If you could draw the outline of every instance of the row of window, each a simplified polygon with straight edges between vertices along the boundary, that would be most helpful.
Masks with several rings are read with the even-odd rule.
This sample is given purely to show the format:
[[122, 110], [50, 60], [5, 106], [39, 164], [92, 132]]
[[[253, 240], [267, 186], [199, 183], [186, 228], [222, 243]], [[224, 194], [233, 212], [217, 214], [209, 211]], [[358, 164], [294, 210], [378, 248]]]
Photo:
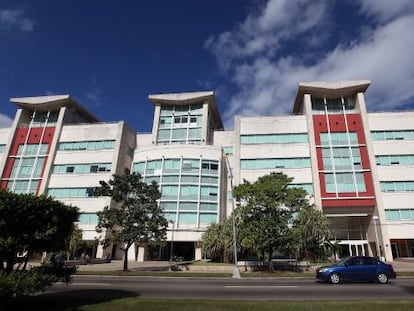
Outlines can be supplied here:
[[0, 153], [3, 153], [5, 149], [6, 145], [4, 144], [0, 144]]
[[45, 159], [44, 157], [31, 157], [27, 158], [15, 158], [10, 178], [37, 178], [41, 177], [43, 166]]
[[161, 185], [161, 200], [181, 200], [179, 201], [187, 200], [191, 200], [198, 201], [196, 200], [205, 201], [211, 201], [218, 202], [218, 186], [210, 186], [200, 185], [202, 186], [194, 185], [180, 185], [182, 186], [174, 185]]
[[386, 166], [391, 165], [414, 165], [414, 155], [382, 155], [380, 156], [376, 156], [376, 161], [377, 165], [382, 165]]
[[348, 173], [328, 173], [324, 174], [325, 178], [326, 192], [329, 193], [347, 193], [366, 192], [366, 187], [363, 173], [350, 172]]
[[[197, 220], [198, 218], [201, 225], [206, 225], [217, 222], [217, 213], [210, 213], [212, 212], [207, 213], [187, 212], [178, 212], [178, 220], [179, 224], [187, 224], [185, 225], [193, 224], [197, 224]], [[79, 223], [85, 225], [98, 225], [98, 215], [95, 213], [81, 213], [79, 219]], [[177, 213], [173, 212], [168, 212], [163, 215], [169, 220], [173, 220], [175, 223], [177, 219]]]
[[197, 173], [206, 174], [218, 176], [218, 167], [219, 169], [218, 161], [197, 159], [168, 159], [164, 160], [158, 159], [160, 160], [150, 160], [152, 161], [133, 163], [133, 171], [139, 173], [144, 176], [151, 175], [175, 174], [179, 173], [184, 174], [188, 174]]
[[350, 97], [346, 98], [337, 98], [333, 99], [321, 98], [312, 97], [312, 108], [313, 114], [325, 114], [325, 110], [329, 114], [336, 114], [347, 113], [355, 112], [355, 103], [354, 99]]
[[380, 182], [381, 191], [384, 192], [409, 192], [414, 191], [414, 181], [383, 181], [385, 182]]
[[112, 167], [111, 163], [96, 163], [92, 164], [70, 164], [54, 165], [53, 169], [53, 173], [61, 174], [68, 173], [80, 174], [85, 173], [109, 172], [111, 171], [111, 167]]
[[115, 140], [105, 140], [101, 141], [92, 141], [70, 142], [61, 142], [58, 147], [58, 150], [65, 150], [63, 151], [72, 150], [111, 150], [115, 148]]
[[193, 104], [191, 105], [163, 105], [161, 106], [160, 115], [163, 116], [180, 115], [192, 113], [190, 114], [202, 114], [202, 104]]
[[217, 212], [218, 205], [216, 203], [200, 202], [198, 205], [197, 202], [170, 202], [166, 201], [160, 203], [160, 207], [166, 212], [170, 211], [196, 211], [198, 210], [202, 212]]
[[362, 169], [360, 151], [358, 147], [351, 147], [353, 148], [345, 147], [340, 147], [338, 148], [322, 148], [323, 166], [325, 170], [345, 170]]
[[157, 138], [157, 142], [161, 143], [162, 142], [172, 142], [176, 141], [177, 142], [197, 140], [201, 140], [201, 128], [174, 128], [172, 129], [159, 129], [158, 132]]
[[[181, 175], [181, 177], [178, 175], [166, 175], [162, 177], [162, 183], [165, 184], [179, 184], [177, 183], [186, 184], [199, 184], [200, 182], [203, 184], [212, 184], [217, 185], [218, 183], [218, 177], [212, 176], [201, 176], [201, 181], [199, 175]], [[159, 185], [161, 182], [161, 176], [148, 176], [146, 177], [145, 178], [145, 182], [150, 183], [154, 181], [158, 183]]]
[[173, 213], [166, 212], [164, 215], [168, 221], [174, 221], [176, 225], [176, 226], [183, 225], [197, 225], [197, 224], [205, 226], [213, 223], [217, 223], [218, 219], [217, 213], [197, 213], [187, 212]]
[[376, 141], [385, 140], [414, 140], [414, 130], [396, 130], [392, 131], [371, 131], [371, 136], [372, 140]]
[[46, 155], [48, 150], [48, 144], [22, 144], [18, 146], [17, 155], [19, 156], [21, 155], [26, 156], [31, 156], [42, 155]]
[[332, 132], [328, 133], [324, 132], [326, 133], [320, 133], [320, 138], [322, 147], [323, 146], [339, 146], [346, 145], [344, 146], [354, 145], [358, 145], [358, 140], [357, 133], [355, 132]]
[[57, 122], [59, 111], [54, 111], [50, 112], [44, 111], [45, 112], [39, 111], [35, 111], [32, 116], [31, 126], [34, 127], [42, 127], [46, 125], [51, 125]]
[[49, 196], [51, 196], [55, 198], [82, 198], [93, 197], [94, 189], [93, 187], [79, 188], [81, 187], [77, 188], [49, 188], [47, 192]]
[[247, 169], [245, 170], [254, 169], [265, 169], [284, 168], [288, 169], [295, 168], [310, 168], [310, 158], [306, 157], [300, 158], [281, 158], [259, 159], [240, 159], [240, 165], [241, 169]]
[[385, 212], [386, 216], [386, 220], [392, 221], [407, 220], [414, 220], [414, 209], [386, 209]]
[[36, 193], [39, 182], [39, 180], [10, 180], [7, 185], [7, 189], [8, 189], [13, 192], [19, 194], [34, 194]]
[[201, 127], [202, 125], [202, 119], [203, 121], [202, 115], [189, 115], [185, 114], [187, 115], [169, 116], [161, 116], [159, 122], [159, 128], [169, 128], [174, 127], [172, 128], [183, 127]]
[[296, 143], [308, 143], [308, 133], [294, 133], [292, 134], [263, 134], [241, 135], [240, 140], [241, 144], [273, 144]]

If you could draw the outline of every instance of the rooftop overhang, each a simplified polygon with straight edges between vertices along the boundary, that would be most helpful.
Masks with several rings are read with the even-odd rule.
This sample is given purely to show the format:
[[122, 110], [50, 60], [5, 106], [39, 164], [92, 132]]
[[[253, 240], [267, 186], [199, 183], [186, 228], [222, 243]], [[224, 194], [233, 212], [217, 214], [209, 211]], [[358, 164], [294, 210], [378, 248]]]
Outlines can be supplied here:
[[367, 80], [354, 80], [352, 81], [337, 81], [333, 82], [331, 81], [309, 82], [301, 82], [298, 87], [292, 112], [293, 114], [297, 114], [301, 111], [301, 106], [304, 94], [310, 94], [313, 96], [319, 97], [334, 98], [342, 96], [350, 96], [354, 95], [359, 92], [365, 92], [371, 83], [371, 81]]
[[22, 109], [34, 110], [41, 111], [58, 110], [62, 107], [66, 107], [77, 111], [87, 120], [91, 122], [97, 122], [99, 121], [96, 117], [83, 107], [73, 98], [68, 95], [52, 95], [50, 96], [42, 96], [28, 97], [14, 98], [10, 98], [10, 102]]
[[209, 103], [210, 110], [217, 125], [218, 129], [223, 129], [223, 124], [219, 113], [215, 96], [213, 91], [205, 91], [203, 92], [193, 92], [179, 93], [161, 94], [157, 94], [149, 95], [148, 98], [154, 105], [163, 105], [161, 104], [170, 105], [181, 105], [194, 104], [206, 101]]

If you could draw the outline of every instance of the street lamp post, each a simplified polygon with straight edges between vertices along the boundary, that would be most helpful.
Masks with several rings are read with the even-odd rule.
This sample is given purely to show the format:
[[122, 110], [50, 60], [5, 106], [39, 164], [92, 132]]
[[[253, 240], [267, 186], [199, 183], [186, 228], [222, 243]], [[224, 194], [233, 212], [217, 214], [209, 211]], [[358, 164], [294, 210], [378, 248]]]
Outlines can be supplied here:
[[175, 221], [173, 220], [171, 220], [168, 222], [172, 224], [172, 236], [171, 241], [170, 254], [169, 267], [169, 271], [172, 271], [173, 252], [174, 235], [175, 223]]
[[377, 222], [379, 219], [380, 218], [376, 215], [375, 215], [371, 218], [373, 218], [374, 228], [376, 240], [376, 247], [377, 257], [380, 258], [380, 249], [378, 233], [377, 228]]
[[[236, 237], [237, 239], [236, 230], [235, 214], [234, 211], [235, 211], [234, 204], [235, 206], [234, 198], [232, 198], [232, 215], [233, 235], [233, 242], [234, 262], [234, 267], [232, 277], [235, 278], [241, 278], [240, 271], [238, 266], [237, 249], [237, 242]], [[230, 187], [233, 194], [233, 177], [232, 172], [229, 161], [227, 155], [226, 158], [225, 156], [228, 173], [228, 177], [230, 181]]]

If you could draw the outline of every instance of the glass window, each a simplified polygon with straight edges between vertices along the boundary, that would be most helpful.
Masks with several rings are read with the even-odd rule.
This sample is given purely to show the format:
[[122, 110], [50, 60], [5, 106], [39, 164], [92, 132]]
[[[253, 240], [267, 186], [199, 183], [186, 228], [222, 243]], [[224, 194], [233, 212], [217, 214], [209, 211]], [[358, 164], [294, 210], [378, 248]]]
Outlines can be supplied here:
[[144, 174], [145, 168], [145, 162], [137, 162], [139, 163], [134, 163], [133, 166], [133, 172], [137, 172], [141, 174], [142, 175]]
[[195, 202], [180, 202], [179, 206], [179, 210], [182, 211], [197, 211], [197, 203]]
[[192, 185], [183, 185], [182, 184], [180, 192], [181, 190], [180, 199], [183, 200], [197, 200], [198, 198], [198, 186]]
[[217, 223], [217, 214], [206, 214], [202, 213], [204, 214], [200, 214], [200, 224], [205, 225], [214, 224], [212, 223]]
[[178, 196], [178, 186], [168, 185], [163, 185], [161, 188], [162, 197], [160, 198], [163, 200], [169, 200], [173, 199], [176, 200]]
[[186, 175], [182, 175], [181, 179], [181, 183], [194, 183], [198, 184], [199, 180], [199, 176], [197, 175], [198, 176]]
[[240, 163], [241, 169], [263, 169], [284, 168], [306, 168], [310, 167], [310, 158], [288, 158], [284, 159], [280, 158], [278, 159], [241, 159]]
[[217, 211], [218, 208], [217, 203], [207, 203], [203, 202], [201, 203], [200, 204], [200, 211]]
[[164, 161], [164, 173], [178, 173], [180, 169], [180, 159], [168, 159]]
[[95, 213], [81, 213], [79, 219], [79, 223], [82, 224], [91, 224], [95, 225], [98, 224], [98, 215]]
[[189, 225], [193, 224], [193, 225], [197, 224], [197, 213], [188, 213], [180, 212], [179, 215], [179, 222], [180, 224]]
[[308, 134], [304, 133], [290, 133], [288, 134], [259, 134], [241, 135], [240, 140], [241, 144], [270, 144], [277, 143], [281, 144], [286, 143], [308, 143]]

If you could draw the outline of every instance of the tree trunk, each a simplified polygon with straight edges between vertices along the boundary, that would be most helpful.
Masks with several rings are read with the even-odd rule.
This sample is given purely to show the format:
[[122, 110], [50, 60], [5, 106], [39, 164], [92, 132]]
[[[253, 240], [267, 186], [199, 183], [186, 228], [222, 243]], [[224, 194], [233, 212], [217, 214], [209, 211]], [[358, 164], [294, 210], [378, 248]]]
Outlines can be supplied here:
[[268, 260], [268, 264], [269, 272], [273, 273], [274, 271], [274, 269], [272, 259], [272, 252], [273, 254], [272, 250], [270, 253], [269, 251]]
[[128, 246], [123, 250], [124, 252], [124, 257], [123, 270], [124, 272], [128, 271], [128, 252], [129, 246]]

